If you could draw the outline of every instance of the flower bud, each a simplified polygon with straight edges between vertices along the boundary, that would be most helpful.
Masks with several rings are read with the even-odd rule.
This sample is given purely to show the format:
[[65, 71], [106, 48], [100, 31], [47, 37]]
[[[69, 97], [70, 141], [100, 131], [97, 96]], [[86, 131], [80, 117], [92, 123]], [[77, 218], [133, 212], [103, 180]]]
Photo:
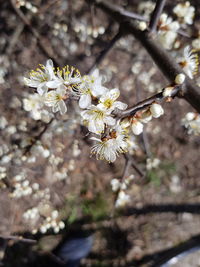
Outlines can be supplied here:
[[143, 131], [143, 124], [140, 122], [136, 120], [133, 120], [132, 123], [132, 130], [135, 135], [138, 135], [142, 133]]
[[185, 75], [182, 73], [178, 74], [175, 78], [175, 83], [178, 84], [183, 84], [185, 80]]
[[153, 103], [150, 108], [151, 113], [154, 118], [157, 118], [164, 114], [164, 110], [163, 110], [162, 106], [156, 103]]
[[163, 97], [170, 97], [174, 87], [166, 87], [163, 92]]

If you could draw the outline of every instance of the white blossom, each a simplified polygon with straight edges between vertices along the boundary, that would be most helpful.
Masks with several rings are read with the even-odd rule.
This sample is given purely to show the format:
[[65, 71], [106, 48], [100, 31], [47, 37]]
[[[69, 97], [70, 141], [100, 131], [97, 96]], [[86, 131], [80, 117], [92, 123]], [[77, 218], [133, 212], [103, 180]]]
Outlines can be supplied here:
[[118, 195], [118, 199], [116, 201], [115, 206], [118, 207], [123, 207], [129, 203], [130, 203], [130, 196], [123, 191], [120, 191]]
[[189, 134], [200, 135], [200, 114], [192, 113], [194, 112], [190, 112], [186, 114], [185, 118], [183, 118], [181, 122], [182, 122], [182, 126], [183, 124], [186, 129], [187, 127], [188, 133]]
[[97, 69], [90, 75], [86, 75], [82, 77], [82, 80], [80, 85], [76, 93], [80, 96], [79, 103], [80, 108], [84, 108], [83, 109], [87, 108], [91, 105], [93, 96], [95, 98], [100, 97], [105, 94], [108, 90], [106, 87], [102, 86], [102, 76], [99, 75], [99, 70]]
[[60, 87], [55, 90], [52, 90], [48, 92], [44, 95], [44, 102], [46, 106], [52, 107], [52, 110], [55, 114], [55, 112], [60, 111], [60, 113], [62, 116], [65, 112], [66, 114], [67, 109], [66, 105], [64, 101], [66, 92], [66, 90]]
[[190, 48], [190, 46], [186, 46], [184, 49], [183, 54], [183, 56], [179, 62], [180, 65], [183, 69], [186, 74], [192, 79], [193, 79], [193, 76], [197, 73], [198, 67], [198, 55], [194, 53], [193, 52]]
[[184, 2], [186, 3], [180, 3], [175, 6], [173, 10], [173, 12], [178, 16], [176, 17], [180, 18], [183, 23], [191, 25], [192, 23], [193, 25], [193, 21], [195, 13], [195, 8], [192, 6], [191, 6], [189, 1]]
[[116, 121], [110, 114], [110, 111], [105, 109], [103, 109], [97, 105], [98, 106], [92, 105], [91, 105], [89, 109], [82, 112], [81, 111], [81, 115], [83, 119], [87, 124], [88, 128], [89, 131], [93, 133], [99, 134], [103, 132], [105, 127], [105, 124], [110, 126], [114, 126]]
[[143, 124], [138, 120], [134, 118], [133, 118], [131, 122], [131, 128], [134, 134], [137, 135], [141, 134], [143, 131]]
[[153, 117], [156, 118], [157, 118], [164, 114], [164, 110], [163, 110], [162, 106], [156, 103], [153, 103], [150, 107], [150, 111]]
[[31, 77], [29, 78], [24, 77], [24, 81], [26, 85], [35, 88], [37, 88], [37, 92], [41, 95], [42, 95], [48, 91], [48, 87], [47, 84], [48, 82], [53, 80], [55, 77], [53, 65], [53, 63], [51, 59], [50, 59], [46, 61], [46, 66], [42, 65], [40, 65], [40, 67], [35, 70], [37, 71], [32, 70], [29, 75]]
[[115, 88], [102, 95], [99, 101], [100, 104], [97, 106], [104, 108], [108, 109], [108, 110], [112, 111], [116, 108], [120, 109], [121, 110], [125, 110], [127, 108], [127, 104], [115, 100], [119, 97], [120, 93], [119, 89]]
[[172, 18], [168, 17], [167, 14], [163, 13], [160, 17], [158, 29], [158, 39], [164, 47], [164, 48], [169, 49], [171, 49], [175, 40], [177, 36], [177, 32], [180, 27], [179, 23], [176, 21], [172, 21]]
[[114, 130], [115, 129], [111, 130], [111, 131], [108, 136], [102, 139], [100, 139], [93, 137], [91, 139], [97, 142], [92, 148], [91, 151], [92, 154], [96, 154], [97, 159], [104, 159], [108, 161], [109, 162], [113, 162], [115, 161], [117, 156], [121, 153], [127, 152], [127, 135], [126, 131], [119, 126]]
[[200, 50], [200, 36], [199, 34], [198, 38], [194, 39], [192, 42], [192, 47], [197, 50]]
[[79, 84], [81, 81], [81, 76], [79, 71], [73, 67], [71, 67], [67, 65], [68, 66], [63, 67], [62, 69], [58, 68], [55, 75], [53, 80], [48, 82], [47, 81], [47, 86], [50, 88], [54, 89], [59, 87], [63, 89], [67, 87], [69, 89], [76, 88]]
[[115, 192], [119, 190], [121, 185], [121, 184], [119, 180], [115, 178], [116, 179], [112, 179], [111, 182], [112, 191]]

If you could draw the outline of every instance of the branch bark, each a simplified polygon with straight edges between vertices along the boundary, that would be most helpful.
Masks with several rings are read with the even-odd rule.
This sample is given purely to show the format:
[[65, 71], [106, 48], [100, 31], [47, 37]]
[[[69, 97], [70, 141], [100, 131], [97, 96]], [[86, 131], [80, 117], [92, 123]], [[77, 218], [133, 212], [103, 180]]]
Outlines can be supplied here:
[[165, 5], [166, 1], [167, 0], [157, 0], [155, 8], [153, 12], [150, 20], [149, 29], [151, 32], [155, 32], [156, 30], [159, 19]]
[[[100, 0], [97, 1], [93, 0], [86, 0], [92, 2], [99, 8], [101, 9], [113, 18], [116, 22], [121, 23], [124, 31], [128, 33], [133, 35], [137, 40], [139, 40], [142, 45], [147, 51], [154, 61], [158, 67], [170, 82], [170, 83], [174, 83], [175, 78], [179, 73], [183, 73], [183, 71], [179, 65], [175, 61], [173, 57], [158, 43], [156, 41], [151, 35], [148, 31], [142, 31], [137, 28], [133, 22], [127, 21], [127, 17], [118, 12], [114, 4]], [[200, 87], [195, 84], [189, 77], [187, 77], [184, 85], [178, 94], [178, 96], [183, 98], [194, 108], [200, 113]]]

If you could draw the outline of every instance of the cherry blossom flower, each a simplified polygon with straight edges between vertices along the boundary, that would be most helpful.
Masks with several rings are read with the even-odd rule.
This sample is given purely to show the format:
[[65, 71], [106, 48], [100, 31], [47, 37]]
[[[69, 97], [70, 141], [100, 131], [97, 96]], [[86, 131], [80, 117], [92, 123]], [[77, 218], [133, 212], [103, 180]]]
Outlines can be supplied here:
[[189, 25], [193, 24], [193, 21], [195, 13], [195, 8], [192, 6], [191, 6], [189, 1], [184, 2], [186, 3], [180, 3], [175, 6], [173, 10], [173, 11], [177, 16], [177, 17], [181, 19], [181, 23], [182, 22], [186, 24], [190, 24]]
[[104, 95], [102, 95], [99, 101], [100, 104], [97, 106], [108, 109], [111, 111], [112, 111], [116, 108], [120, 109], [121, 110], [125, 110], [127, 108], [127, 104], [115, 100], [119, 97], [120, 93], [119, 89], [116, 88], [109, 91]]
[[92, 105], [88, 109], [80, 113], [84, 121], [86, 121], [88, 128], [89, 131], [93, 133], [99, 134], [103, 132], [105, 127], [105, 124], [110, 126], [114, 126], [116, 122], [116, 121], [111, 115], [109, 110], [103, 109], [97, 105], [98, 106]]
[[42, 65], [40, 65], [40, 67], [35, 70], [37, 71], [32, 70], [29, 75], [30, 75], [30, 78], [28, 78], [24, 77], [24, 81], [26, 85], [37, 89], [38, 94], [42, 95], [48, 91], [48, 87], [47, 83], [50, 81], [52, 81], [55, 77], [53, 65], [53, 63], [51, 59], [50, 59], [46, 61], [46, 66]]
[[123, 191], [121, 190], [118, 195], [118, 199], [116, 201], [115, 206], [119, 208], [119, 207], [123, 207], [129, 203], [130, 203], [130, 196]]
[[53, 80], [48, 82], [47, 81], [47, 86], [50, 88], [54, 89], [60, 87], [64, 88], [73, 89], [77, 87], [81, 81], [81, 76], [79, 71], [73, 67], [71, 67], [67, 65], [68, 66], [63, 67], [62, 69], [58, 68], [55, 76]]
[[190, 46], [186, 46], [184, 49], [183, 54], [183, 56], [179, 62], [180, 65], [183, 69], [186, 74], [192, 79], [197, 72], [198, 68], [198, 55], [193, 52], [190, 48]]
[[52, 110], [55, 114], [55, 112], [60, 111], [60, 113], [62, 116], [65, 112], [66, 114], [67, 108], [65, 102], [64, 102], [66, 91], [65, 89], [59, 87], [59, 88], [55, 89], [57, 90], [52, 90], [48, 92], [44, 95], [44, 102], [46, 106], [52, 107]]
[[127, 152], [127, 145], [128, 147], [127, 140], [127, 133], [124, 129], [119, 126], [115, 127], [117, 128], [111, 130], [108, 136], [101, 139], [94, 137], [90, 138], [93, 140], [97, 142], [92, 148], [91, 151], [92, 154], [96, 154], [97, 159], [106, 160], [109, 162], [114, 162], [119, 154]]
[[188, 129], [188, 134], [200, 135], [200, 114], [194, 113], [195, 112], [190, 112], [186, 114], [185, 118], [182, 119], [182, 125], [184, 125], [184, 127]]
[[79, 107], [84, 109], [90, 106], [92, 102], [92, 98], [96, 98], [101, 96], [105, 94], [108, 90], [106, 87], [102, 86], [102, 76], [99, 75], [99, 70], [97, 69], [90, 75], [86, 75], [82, 77], [82, 80], [80, 85], [77, 91], [77, 95], [81, 96], [80, 97], [79, 102]]
[[143, 131], [143, 124], [138, 120], [134, 118], [131, 120], [131, 128], [134, 134], [137, 135], [141, 134]]
[[168, 15], [164, 13], [160, 16], [160, 18], [158, 26], [158, 39], [164, 47], [164, 48], [169, 49], [171, 49], [173, 44], [174, 43], [177, 36], [177, 32], [180, 27], [179, 23], [176, 21], [172, 21], [172, 18], [168, 17]]

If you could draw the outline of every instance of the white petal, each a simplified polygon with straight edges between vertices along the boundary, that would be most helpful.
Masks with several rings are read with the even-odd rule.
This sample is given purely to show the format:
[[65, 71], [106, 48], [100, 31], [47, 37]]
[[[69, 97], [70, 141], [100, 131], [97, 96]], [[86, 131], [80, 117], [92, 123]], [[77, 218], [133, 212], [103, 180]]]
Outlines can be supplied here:
[[59, 87], [62, 83], [62, 81], [58, 79], [54, 80], [46, 82], [47, 87], [51, 88], [52, 89]]
[[92, 95], [96, 97], [99, 97], [107, 93], [108, 91], [108, 89], [107, 88], [100, 85], [94, 85], [91, 89]]
[[120, 109], [121, 110], [125, 110], [128, 106], [128, 105], [122, 102], [118, 101], [117, 100], [114, 104], [114, 107]]
[[37, 88], [39, 84], [39, 82], [34, 80], [29, 79], [25, 77], [24, 76], [24, 81], [25, 85], [35, 88]]
[[47, 59], [46, 65], [46, 69], [48, 74], [49, 74], [51, 80], [54, 76], [55, 77], [54, 71], [53, 68], [53, 62], [50, 58], [48, 61]]
[[104, 121], [107, 125], [114, 126], [116, 122], [116, 120], [110, 116], [108, 116], [104, 118]]
[[80, 108], [84, 109], [90, 106], [91, 104], [91, 98], [90, 94], [84, 94], [86, 95], [81, 95], [80, 99], [79, 100], [79, 104]]
[[119, 97], [120, 93], [119, 89], [115, 88], [111, 90], [110, 90], [108, 94], [110, 99], [115, 100]]
[[67, 111], [67, 107], [64, 101], [62, 100], [60, 100], [58, 104], [60, 112], [61, 115], [65, 114]]
[[38, 85], [37, 90], [38, 94], [41, 95], [45, 95], [43, 94], [47, 93], [48, 89], [46, 85], [46, 83], [42, 83]]

